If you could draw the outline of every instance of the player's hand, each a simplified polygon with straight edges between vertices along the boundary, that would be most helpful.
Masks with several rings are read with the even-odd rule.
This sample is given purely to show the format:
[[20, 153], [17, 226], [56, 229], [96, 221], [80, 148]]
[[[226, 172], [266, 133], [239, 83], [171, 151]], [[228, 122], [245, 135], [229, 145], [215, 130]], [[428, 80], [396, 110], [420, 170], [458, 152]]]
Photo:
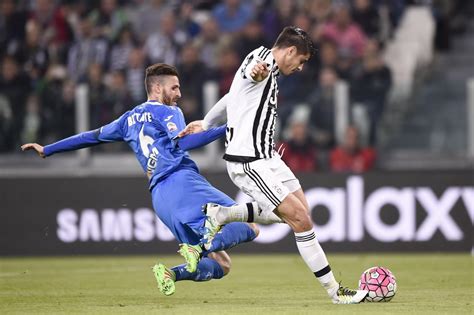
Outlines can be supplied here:
[[268, 75], [269, 73], [269, 71], [267, 67], [265, 62], [263, 62], [257, 61], [257, 62], [252, 69], [250, 73], [251, 76], [254, 81], [259, 82], [263, 81]]
[[188, 124], [185, 129], [182, 130], [178, 135], [178, 137], [183, 137], [187, 135], [204, 131], [202, 120], [197, 120], [199, 121], [194, 121]]
[[35, 150], [38, 155], [42, 158], [44, 158], [46, 157], [44, 153], [44, 147], [36, 143], [28, 143], [21, 146], [22, 151], [33, 150]]

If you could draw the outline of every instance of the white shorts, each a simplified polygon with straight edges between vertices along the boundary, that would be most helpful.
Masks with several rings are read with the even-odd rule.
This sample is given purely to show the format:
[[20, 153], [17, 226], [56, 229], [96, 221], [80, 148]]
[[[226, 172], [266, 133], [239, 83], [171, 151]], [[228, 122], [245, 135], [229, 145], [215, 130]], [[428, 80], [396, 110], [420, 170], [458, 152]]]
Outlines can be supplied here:
[[289, 194], [294, 192], [301, 188], [300, 183], [288, 166], [283, 162], [277, 153], [271, 159], [262, 159], [247, 163], [235, 162], [226, 162], [228, 174], [236, 186], [255, 200], [263, 211], [273, 211]]

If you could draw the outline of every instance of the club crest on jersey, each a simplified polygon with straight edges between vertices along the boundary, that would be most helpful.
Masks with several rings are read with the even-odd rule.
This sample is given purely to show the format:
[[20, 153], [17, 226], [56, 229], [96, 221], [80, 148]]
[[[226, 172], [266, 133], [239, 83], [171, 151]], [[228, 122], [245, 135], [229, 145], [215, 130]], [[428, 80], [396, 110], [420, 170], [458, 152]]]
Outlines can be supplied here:
[[176, 124], [172, 122], [168, 122], [167, 125], [168, 130], [171, 132], [176, 131], [177, 129], [177, 128]]

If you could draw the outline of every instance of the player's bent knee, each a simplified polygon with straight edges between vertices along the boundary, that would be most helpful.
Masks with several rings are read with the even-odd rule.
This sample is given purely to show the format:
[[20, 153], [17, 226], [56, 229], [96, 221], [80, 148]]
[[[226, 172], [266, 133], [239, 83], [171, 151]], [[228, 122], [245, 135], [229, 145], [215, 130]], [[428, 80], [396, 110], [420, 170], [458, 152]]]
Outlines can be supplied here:
[[230, 271], [231, 267], [231, 261], [230, 257], [226, 252], [222, 251], [218, 252], [211, 253], [210, 252], [209, 257], [217, 261], [218, 265], [219, 264], [223, 271], [223, 276], [227, 275]]

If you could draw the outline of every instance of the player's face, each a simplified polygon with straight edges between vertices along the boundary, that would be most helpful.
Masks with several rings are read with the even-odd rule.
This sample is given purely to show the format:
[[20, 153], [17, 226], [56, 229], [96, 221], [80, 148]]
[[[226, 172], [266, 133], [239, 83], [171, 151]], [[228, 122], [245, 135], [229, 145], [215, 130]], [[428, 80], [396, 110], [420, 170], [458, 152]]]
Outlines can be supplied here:
[[280, 72], [281, 72], [285, 75], [289, 75], [294, 73], [298, 71], [302, 71], [304, 64], [309, 60], [310, 56], [310, 54], [298, 54], [297, 48], [293, 46], [288, 49], [286, 53], [283, 61], [283, 65], [279, 66]]
[[163, 104], [172, 105], [177, 105], [177, 101], [181, 96], [179, 80], [176, 76], [168, 76], [164, 81], [162, 87], [162, 102]]

